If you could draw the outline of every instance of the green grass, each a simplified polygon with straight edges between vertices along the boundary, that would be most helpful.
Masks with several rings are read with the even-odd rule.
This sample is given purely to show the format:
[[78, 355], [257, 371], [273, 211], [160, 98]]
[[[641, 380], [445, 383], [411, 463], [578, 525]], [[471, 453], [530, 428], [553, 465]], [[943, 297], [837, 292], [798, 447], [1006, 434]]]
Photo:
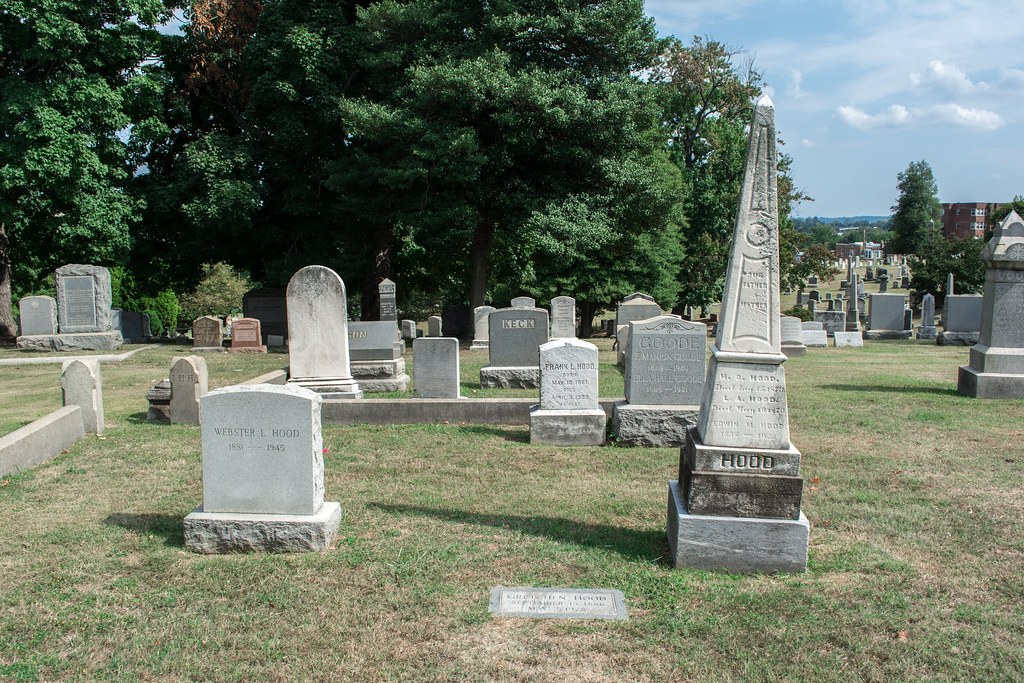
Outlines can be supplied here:
[[[166, 375], [174, 349], [151, 349], [103, 370], [107, 428], [102, 437], [88, 436], [54, 460], [0, 482], [0, 680], [226, 680], [482, 681], [1019, 680], [1024, 676], [1024, 499], [1022, 489], [1024, 401], [976, 401], [955, 394], [956, 366], [967, 362], [967, 349], [909, 342], [870, 342], [862, 349], [818, 349], [786, 363], [792, 439], [803, 455], [804, 511], [812, 523], [808, 573], [788, 576], [736, 576], [669, 569], [665, 536], [667, 483], [678, 470], [678, 450], [532, 446], [523, 427], [432, 425], [325, 427], [327, 500], [339, 500], [345, 513], [338, 541], [329, 552], [291, 556], [196, 556], [183, 549], [182, 518], [202, 500], [199, 427], [145, 423], [145, 390]], [[498, 585], [620, 589], [627, 599], [628, 622], [496, 619], [487, 613], [489, 590]], [[0, 366], [0, 413], [5, 421], [31, 420], [60, 405], [59, 366]], [[214, 388], [285, 366], [286, 356], [207, 356]], [[621, 395], [621, 378], [602, 339], [602, 396]], [[464, 393], [473, 388], [483, 354], [466, 351], [462, 358]]]

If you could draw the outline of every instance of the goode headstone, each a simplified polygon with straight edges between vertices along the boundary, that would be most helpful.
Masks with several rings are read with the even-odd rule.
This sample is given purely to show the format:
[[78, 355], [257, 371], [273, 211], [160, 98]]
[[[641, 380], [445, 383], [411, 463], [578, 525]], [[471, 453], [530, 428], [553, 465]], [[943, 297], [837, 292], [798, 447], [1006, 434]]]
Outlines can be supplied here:
[[255, 385], [224, 387], [202, 397], [203, 504], [184, 519], [186, 547], [195, 552], [218, 553], [256, 550], [278, 552], [321, 550], [328, 548], [336, 535], [342, 515], [338, 502], [324, 502], [324, 469], [321, 430], [321, 395], [298, 386]]

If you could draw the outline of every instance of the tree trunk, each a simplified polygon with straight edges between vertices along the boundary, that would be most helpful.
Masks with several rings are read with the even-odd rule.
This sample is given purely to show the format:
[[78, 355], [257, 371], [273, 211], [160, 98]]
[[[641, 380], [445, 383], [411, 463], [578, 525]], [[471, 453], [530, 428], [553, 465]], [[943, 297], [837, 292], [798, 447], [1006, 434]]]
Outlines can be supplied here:
[[17, 337], [17, 327], [13, 318], [11, 292], [11, 264], [9, 254], [9, 244], [4, 223], [0, 223], [0, 339], [9, 340]]
[[494, 234], [495, 227], [494, 222], [485, 216], [481, 216], [474, 232], [470, 258], [470, 289], [469, 304], [471, 309], [484, 305], [485, 301], [487, 282], [487, 273], [490, 247]]
[[579, 314], [581, 318], [580, 327], [580, 338], [589, 338], [593, 336], [593, 318], [595, 313], [596, 305], [591, 302], [578, 302]]
[[361, 320], [368, 321], [380, 320], [379, 282], [391, 276], [391, 262], [393, 239], [393, 226], [381, 226], [372, 236], [373, 248], [362, 279], [361, 314]]

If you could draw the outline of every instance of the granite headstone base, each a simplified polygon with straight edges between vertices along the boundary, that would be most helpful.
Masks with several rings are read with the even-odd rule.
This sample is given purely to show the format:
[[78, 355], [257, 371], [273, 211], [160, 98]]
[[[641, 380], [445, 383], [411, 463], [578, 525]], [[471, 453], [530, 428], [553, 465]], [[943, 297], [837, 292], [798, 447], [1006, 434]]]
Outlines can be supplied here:
[[1024, 398], [1024, 349], [999, 347], [995, 348], [978, 345], [970, 349], [970, 365], [959, 367], [958, 382], [958, 391], [965, 396], [988, 399], [1005, 399]]
[[[259, 345], [257, 346], [251, 346], [227, 347], [227, 351], [234, 353], [267, 354], [267, 345]], [[200, 351], [203, 349], [195, 349]]]
[[742, 573], [766, 572], [797, 573], [806, 571], [809, 534], [809, 523], [802, 511], [797, 520], [757, 518], [725, 517], [691, 514], [686, 510], [678, 481], [670, 481], [668, 496], [667, 533], [672, 563], [675, 568]]
[[916, 336], [917, 339], [937, 339], [938, 334], [936, 326], [925, 326], [918, 326]]
[[530, 408], [530, 443], [572, 446], [592, 446], [603, 445], [605, 441], [607, 416], [603, 409], [584, 410], [541, 410], [538, 404]]
[[317, 513], [312, 515], [262, 514], [246, 513], [206, 513], [201, 505], [184, 519], [185, 546], [192, 552], [207, 554], [216, 554], [259, 551], [276, 553], [326, 550], [336, 538], [342, 515], [339, 502], [325, 502]]
[[484, 340], [474, 339], [470, 347], [470, 350], [489, 350], [489, 340]]
[[111, 351], [121, 348], [123, 341], [120, 331], [112, 330], [104, 332], [94, 332], [72, 333], [52, 335], [30, 335], [18, 337], [16, 341], [18, 348], [27, 349], [36, 349], [50, 351], [73, 351], [82, 350]]
[[807, 346], [802, 343], [783, 342], [781, 345], [781, 351], [788, 358], [806, 356], [807, 354]]
[[938, 333], [936, 339], [937, 345], [948, 346], [972, 346], [980, 342], [980, 331], [944, 331]]
[[358, 380], [359, 388], [366, 393], [382, 393], [394, 391], [404, 391], [408, 389], [412, 380], [406, 372], [406, 362], [404, 358], [397, 358], [392, 360], [351, 361], [350, 366], [353, 377]]
[[170, 410], [171, 388], [169, 379], [164, 379], [157, 383], [147, 392], [146, 396], [149, 405], [147, 413], [147, 421], [167, 424], [171, 424]]
[[897, 340], [910, 339], [912, 335], [912, 330], [867, 330], [863, 332], [863, 338], [867, 340]]
[[612, 419], [612, 430], [623, 446], [660, 447], [679, 447], [686, 443], [686, 435], [688, 428], [695, 425], [700, 405], [654, 405], [630, 404], [624, 400], [614, 403]]
[[345, 378], [301, 377], [295, 378], [290, 377], [287, 381], [288, 384], [295, 384], [320, 394], [323, 399], [363, 399], [364, 393], [359, 383], [353, 379]]
[[494, 366], [488, 365], [481, 368], [480, 373], [480, 383], [482, 388], [517, 388], [534, 389], [539, 387], [540, 377], [540, 366]]

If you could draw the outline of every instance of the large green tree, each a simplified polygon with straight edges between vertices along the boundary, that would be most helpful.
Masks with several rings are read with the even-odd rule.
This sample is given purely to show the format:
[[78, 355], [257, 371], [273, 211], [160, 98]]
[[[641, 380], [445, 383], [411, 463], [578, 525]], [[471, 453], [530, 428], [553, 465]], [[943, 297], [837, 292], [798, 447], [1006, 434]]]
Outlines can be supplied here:
[[[0, 210], [7, 237], [0, 236], [0, 290], [4, 281], [3, 264], [10, 259], [10, 285], [15, 296], [39, 289], [53, 268], [68, 262], [114, 263], [127, 257], [130, 227], [141, 209], [138, 201], [125, 190], [140, 159], [126, 139], [130, 125], [137, 122], [139, 92], [148, 76], [139, 70], [140, 64], [156, 55], [159, 38], [155, 26], [168, 18], [167, 7], [159, 0], [40, 0], [30, 3], [14, 0], [0, 0]], [[0, 335], [9, 335], [10, 297], [0, 297]]]
[[916, 254], [921, 245], [929, 239], [929, 231], [932, 220], [937, 225], [941, 224], [942, 208], [937, 195], [938, 188], [929, 164], [925, 160], [909, 163], [907, 169], [899, 173], [897, 185], [899, 196], [892, 208], [892, 225], [893, 237], [886, 245], [886, 252], [896, 254]]

